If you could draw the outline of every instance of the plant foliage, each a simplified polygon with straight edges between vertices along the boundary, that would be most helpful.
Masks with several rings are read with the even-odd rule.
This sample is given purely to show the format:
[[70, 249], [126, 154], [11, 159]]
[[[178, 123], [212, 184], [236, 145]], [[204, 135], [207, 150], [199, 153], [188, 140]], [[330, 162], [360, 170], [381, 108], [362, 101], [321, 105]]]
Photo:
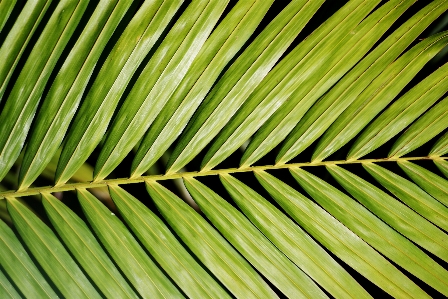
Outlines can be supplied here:
[[358, 0], [342, 1], [306, 0], [277, 1], [271, 0], [145, 0], [59, 0], [0, 1], [0, 298], [277, 298], [369, 298], [374, 297], [423, 298], [448, 296], [448, 97], [448, 63], [444, 63], [448, 41], [447, 20], [448, 0]]

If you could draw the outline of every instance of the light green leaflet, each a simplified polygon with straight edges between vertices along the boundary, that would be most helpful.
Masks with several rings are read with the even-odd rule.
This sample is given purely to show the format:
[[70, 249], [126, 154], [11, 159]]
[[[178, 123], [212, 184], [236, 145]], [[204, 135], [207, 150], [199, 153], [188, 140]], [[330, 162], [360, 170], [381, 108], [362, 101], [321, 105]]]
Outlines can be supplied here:
[[146, 181], [146, 187], [160, 212], [175, 232], [204, 265], [208, 268], [235, 297], [240, 298], [277, 298], [277, 296], [243, 257], [204, 219], [195, 211], [178, 197], [156, 182]]
[[[296, 89], [289, 95], [281, 91], [287, 89], [280, 84], [275, 87], [281, 90], [277, 96], [282, 100], [276, 99], [268, 101], [264, 100], [253, 112], [249, 120], [257, 122], [258, 117], [266, 121], [253, 137], [244, 153], [240, 163], [243, 167], [251, 165], [257, 161], [285, 139], [308, 109], [366, 54], [404, 11], [414, 2], [412, 1], [393, 0], [378, 9], [364, 20], [364, 14], [375, 7], [376, 1], [370, 1], [369, 6], [353, 12], [344, 21], [337, 23], [337, 27], [333, 31], [322, 43], [305, 56], [296, 67], [296, 75], [288, 85], [293, 85]], [[242, 138], [243, 141], [247, 140], [254, 131], [243, 137], [235, 135], [230, 137], [230, 140]], [[249, 124], [246, 119], [240, 126], [244, 130]], [[298, 55], [294, 50], [290, 55]], [[279, 78], [273, 77], [275, 83]]]
[[55, 65], [81, 18], [88, 3], [87, 0], [78, 1], [76, 0], [63, 0], [58, 5], [51, 16], [39, 38], [33, 48], [12, 89], [0, 115], [0, 181], [5, 176], [19, 155], [24, 143], [43, 92], [50, 75]]
[[235, 202], [242, 211], [257, 228], [281, 251], [300, 268], [332, 295], [336, 298], [370, 298], [369, 294], [327, 253], [308, 235], [304, 231], [285, 215], [253, 190], [231, 176], [227, 174], [220, 176], [221, 181]]
[[437, 256], [443, 260], [448, 262], [448, 236], [441, 230], [403, 204], [371, 184], [357, 176], [342, 168], [335, 165], [333, 166], [326, 166], [328, 170], [337, 181], [345, 189], [355, 198], [386, 223], [411, 240]]
[[76, 111], [86, 86], [97, 62], [107, 43], [132, 2], [128, 0], [102, 0], [97, 5], [87, 24], [55, 78], [34, 122], [33, 127], [30, 131], [30, 136], [22, 163], [19, 175], [19, 190], [28, 187], [39, 175], [57, 151], [73, 116]]
[[11, 298], [12, 299], [18, 299], [23, 298], [17, 292], [14, 287], [8, 279], [4, 274], [2, 270], [0, 268], [0, 293], [3, 297], [3, 298], [7, 299]]
[[407, 48], [422, 32], [427, 27], [439, 16], [446, 11], [448, 4], [448, 0], [440, 0], [432, 2], [421, 10], [405, 23], [396, 30], [362, 60], [347, 74], [324, 96], [317, 102], [310, 109], [298, 123], [283, 144], [276, 159], [276, 164], [284, 164], [299, 154], [321, 136], [339, 116], [377, 76]]
[[435, 198], [443, 204], [448, 207], [448, 181], [443, 178], [424, 168], [413, 163], [405, 161], [401, 161], [397, 163], [405, 173], [418, 185], [424, 190]]
[[56, 230], [66, 246], [81, 266], [91, 279], [107, 298], [138, 298], [137, 296], [119, 272], [87, 226], [78, 216], [51, 194], [43, 193], [42, 198], [43, 205], [47, 214]]
[[[396, 101], [372, 123], [367, 127], [359, 138], [355, 142], [348, 154], [347, 160], [357, 159], [365, 155], [379, 147], [395, 136], [427, 110], [448, 91], [448, 63], [447, 63], [429, 76]], [[425, 138], [422, 143], [426, 143]]]
[[[329, 213], [349, 229], [378, 251], [408, 271], [435, 288], [444, 293], [447, 294], [447, 279], [448, 273], [438, 264], [411, 242], [378, 218], [360, 204], [331, 185], [303, 170], [298, 168], [295, 168], [290, 171], [296, 180], [313, 199]], [[416, 292], [415, 297], [427, 297], [427, 295]]]
[[440, 133], [448, 127], [448, 97], [446, 97], [427, 112], [406, 130], [394, 144], [387, 157], [400, 157], [410, 152], [424, 144]]
[[126, 156], [139, 141], [181, 82], [222, 14], [229, 0], [211, 0], [207, 1], [197, 0], [191, 3], [170, 31], [152, 57], [138, 78], [135, 84], [114, 119], [107, 133], [106, 138], [96, 163], [94, 173], [94, 181], [103, 180]]
[[103, 245], [132, 285], [143, 298], [183, 298], [182, 294], [178, 290], [163, 273], [145, 252], [134, 238], [130, 232], [118, 218], [87, 190], [83, 189], [77, 189], [77, 194], [83, 210], [90, 224]]
[[[157, 161], [180, 134], [199, 105], [212, 87], [224, 68], [244, 45], [253, 33], [272, 4], [272, 0], [243, 0], [236, 4], [207, 40], [181, 83], [146, 133], [144, 138], [139, 147], [131, 167], [131, 177], [139, 176]], [[288, 13], [294, 15], [296, 11], [294, 5], [304, 0], [295, 0], [288, 7]], [[286, 17], [281, 20], [287, 21]]]
[[[448, 294], [447, 284], [440, 280], [441, 274], [448, 278], [448, 273], [426, 256], [422, 259], [428, 264], [421, 267], [422, 260], [418, 259], [416, 264], [414, 259], [425, 255], [421, 252], [411, 257], [403, 255], [403, 251], [408, 250], [408, 248], [403, 249], [391, 248], [386, 239], [381, 240], [379, 233], [376, 237], [369, 237], [363, 240], [366, 235], [358, 236], [323, 209], [295, 190], [276, 178], [264, 172], [256, 172], [257, 179], [290, 216], [303, 227], [322, 244], [354, 269], [387, 292], [395, 298], [402, 297], [412, 297], [417, 298], [426, 297], [426, 294], [376, 251], [372, 247], [376, 247], [379, 251], [418, 277], [443, 293]], [[419, 250], [407, 242], [402, 242], [415, 251]], [[434, 271], [433, 264], [437, 267], [438, 272]], [[371, 243], [371, 247], [367, 243]]]
[[343, 146], [365, 127], [376, 115], [390, 103], [428, 61], [444, 48], [448, 42], [448, 32], [442, 32], [422, 41], [404, 54], [382, 72], [333, 123], [320, 140], [312, 156], [312, 161], [321, 161]]
[[0, 249], [1, 247], [0, 262], [1, 268], [5, 271], [23, 295], [27, 298], [59, 298], [47, 282], [33, 262], [14, 233], [4, 222], [0, 220]]
[[[27, 1], [25, 5], [22, 9], [16, 21], [7, 36], [0, 49], [0, 61], [3, 61], [0, 65], [0, 102], [2, 100], [6, 87], [21, 56], [33, 34], [51, 3], [53, 0], [38, 0], [36, 1]], [[8, 5], [8, 3], [13, 3], [16, 1], [1, 1], [0, 8], [1, 13], [5, 13], [3, 5]]]
[[[16, 4], [17, 0], [11, 0], [7, 1], [1, 1], [0, 4], [0, 33], [1, 33], [3, 28], [7, 21], [13, 9]], [[0, 94], [0, 102], [1, 100], [1, 92]]]
[[[255, 39], [235, 61], [223, 75], [198, 109], [181, 135], [179, 143], [174, 150], [168, 163], [168, 173], [176, 172], [195, 157], [222, 128], [278, 61], [322, 3], [322, 0], [295, 0], [290, 3]], [[355, 0], [358, 2], [363, 0]]]
[[139, 201], [134, 197], [121, 188], [117, 186], [110, 185], [110, 194], [121, 215], [140, 241], [148, 251], [174, 281], [184, 292], [189, 298], [230, 298], [226, 291], [201, 267], [179, 242], [166, 225], [153, 213]]
[[448, 132], [447, 132], [439, 139], [431, 150], [430, 153], [431, 156], [441, 156], [446, 154], [447, 152], [448, 154]]
[[56, 183], [63, 184], [68, 180], [84, 162], [100, 141], [107, 127], [120, 98], [134, 73], [160, 37], [179, 8], [183, 0], [149, 0], [144, 2], [133, 18], [129, 23], [104, 63], [100, 71], [73, 121], [72, 129], [68, 131], [63, 154], [60, 159], [56, 173]]
[[363, 167], [383, 186], [403, 202], [415, 211], [430, 221], [446, 231], [448, 231], [448, 208], [436, 200], [421, 189], [416, 185], [405, 179], [384, 168], [372, 163], [362, 163]]
[[284, 294], [289, 298], [328, 298], [310, 278], [295, 265], [268, 240], [243, 214], [233, 207], [217, 194], [210, 189], [193, 178], [183, 179], [188, 190], [201, 210], [226, 239], [262, 274]]
[[14, 225], [30, 251], [39, 263], [48, 276], [64, 297], [73, 298], [101, 298], [101, 296], [92, 285], [49, 227], [44, 224], [36, 215], [16, 199], [12, 198], [7, 198], [8, 202], [8, 210], [13, 220]]
[[[447, 179], [448, 177], [448, 162], [444, 160], [434, 160], [434, 162], [439, 169], [445, 176]], [[447, 231], [448, 231], [448, 229], [444, 229]]]

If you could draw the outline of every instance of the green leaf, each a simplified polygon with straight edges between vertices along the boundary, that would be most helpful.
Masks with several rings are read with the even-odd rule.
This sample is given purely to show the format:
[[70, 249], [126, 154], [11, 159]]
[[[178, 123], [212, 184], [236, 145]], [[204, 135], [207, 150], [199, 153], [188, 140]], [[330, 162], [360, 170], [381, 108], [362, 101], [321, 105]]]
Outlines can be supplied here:
[[143, 298], [183, 298], [182, 295], [145, 252], [120, 220], [97, 199], [85, 189], [77, 189], [77, 194], [83, 210], [90, 224], [103, 245], [129, 281]]
[[[4, 222], [0, 220], [0, 246], [2, 249], [2, 254], [0, 254], [0, 263], [1, 267], [8, 275], [23, 295], [27, 298], [59, 298], [42, 275], [31, 259], [14, 233]], [[14, 296], [11, 298], [22, 298], [19, 296]], [[15, 294], [12, 290], [10, 294]], [[0, 294], [6, 294], [1, 291]]]
[[[9, 81], [26, 47], [51, 3], [53, 0], [39, 0], [35, 1], [27, 1], [25, 5], [22, 9], [16, 21], [5, 39], [0, 50], [0, 61], [3, 61], [0, 65], [0, 103], [2, 99]], [[6, 10], [1, 6], [6, 5], [16, 2], [12, 1], [1, 1], [0, 7], [1, 7], [0, 12], [7, 14]]]
[[36, 110], [50, 75], [57, 61], [73, 33], [87, 6], [88, 1], [63, 0], [58, 5], [48, 21], [44, 29], [29, 56], [18, 77], [0, 114], [0, 181], [5, 176], [19, 155], [24, 143]]
[[405, 131], [395, 143], [389, 153], [388, 157], [400, 157], [410, 152], [424, 144], [440, 133], [448, 127], [448, 97], [446, 97], [421, 117]]
[[208, 1], [196, 1], [192, 2], [165, 38], [139, 77], [117, 114], [107, 133], [105, 141], [95, 166], [94, 177], [96, 181], [104, 179], [126, 156], [143, 136], [146, 131], [179, 85], [192, 64], [195, 58], [216, 24], [229, 1], [230, 0], [210, 0]]
[[63, 296], [71, 298], [101, 298], [101, 296], [92, 285], [50, 228], [41, 221], [38, 217], [15, 198], [10, 197], [8, 200], [8, 210], [13, 220], [14, 225], [30, 251], [52, 281], [62, 294]]
[[[250, 142], [240, 162], [243, 167], [253, 164], [284, 140], [303, 116], [308, 109], [366, 54], [404, 11], [411, 5], [413, 1], [391, 0], [367, 17], [366, 16], [376, 5], [377, 1], [369, 1], [368, 5], [357, 10], [353, 10], [343, 21], [336, 20], [337, 27], [317, 46], [304, 57], [296, 67], [296, 76], [292, 78], [292, 82], [288, 82], [287, 87], [279, 84], [275, 87], [284, 90], [277, 95], [284, 100], [276, 99], [270, 104], [274, 107], [259, 107], [268, 111], [272, 110], [276, 113], [271, 112], [267, 116], [272, 115], [261, 127]], [[284, 95], [284, 91], [289, 89], [292, 83], [295, 89], [293, 93]], [[257, 110], [253, 111], [252, 118], [255, 117], [255, 122], [262, 114]], [[293, 50], [290, 55], [296, 56], [300, 54]], [[250, 136], [246, 136], [241, 139], [245, 140]], [[337, 13], [331, 18], [337, 18]], [[243, 128], [248, 125], [242, 124]]]
[[197, 257], [227, 288], [233, 294], [238, 298], [278, 298], [275, 294], [257, 273], [249, 264], [219, 233], [190, 207], [175, 195], [158, 183], [147, 181], [146, 187], [160, 212], [181, 239]]
[[0, 294], [2, 294], [3, 298], [11, 298], [13, 299], [18, 298], [22, 298], [8, 279], [4, 274], [2, 270], [0, 268]]
[[448, 44], [448, 32], [442, 32], [426, 39], [422, 41], [404, 54], [382, 72], [357, 98], [338, 118], [330, 127], [320, 140], [312, 156], [312, 161], [321, 161], [343, 146], [365, 127], [377, 114], [387, 106], [423, 67], [427, 62]]
[[[2, 30], [8, 19], [13, 9], [16, 4], [17, 0], [12, 0], [8, 1], [4, 1], [0, 2], [0, 33], [2, 33]], [[1, 94], [3, 93], [0, 93], [0, 102], [1, 100]]]
[[448, 153], [448, 132], [447, 132], [438, 140], [431, 150], [430, 153], [431, 156], [440, 156], [444, 155]]
[[[419, 253], [411, 257], [404, 255], [402, 251], [409, 251], [409, 241], [403, 249], [392, 247], [383, 239], [377, 237], [381, 234], [376, 233], [376, 237], [357, 236], [340, 222], [316, 204], [295, 190], [274, 177], [264, 172], [257, 172], [256, 175], [258, 180], [288, 214], [308, 232], [329, 250], [361, 274], [394, 297], [424, 297], [428, 296], [417, 286], [413, 283], [396, 268], [379, 254], [376, 249], [418, 277], [443, 293], [448, 294], [447, 284], [438, 277], [448, 277], [448, 273], [416, 248], [410, 248]], [[412, 258], [418, 258], [416, 263]], [[420, 264], [425, 264], [423, 268]]]
[[216, 84], [197, 111], [184, 131], [168, 162], [167, 168], [169, 173], [177, 171], [194, 158], [221, 129], [267, 75], [300, 32], [321, 4], [322, 0], [295, 0], [290, 3], [255, 39], [234, 62]]
[[43, 193], [42, 198], [43, 205], [47, 214], [60, 237], [69, 250], [84, 270], [103, 293], [106, 297], [111, 298], [117, 297], [122, 298], [137, 298], [137, 296], [118, 271], [91, 232], [87, 226], [78, 216], [51, 194]]
[[109, 185], [112, 198], [122, 216], [139, 240], [166, 272], [190, 298], [230, 298], [226, 291], [203, 269], [185, 249], [179, 242], [166, 225], [153, 213], [134, 197], [118, 186]]
[[273, 284], [289, 298], [296, 298], [300, 297], [313, 298], [328, 298], [311, 279], [294, 264], [269, 241], [243, 214], [233, 207], [222, 198], [210, 189], [193, 178], [188, 178], [183, 180], [188, 190], [193, 197], [195, 201], [207, 217], [220, 232], [251, 264]]
[[425, 192], [416, 185], [386, 169], [372, 163], [362, 163], [363, 167], [383, 186], [403, 202], [415, 211], [444, 230], [448, 232], [448, 208], [443, 205]]
[[151, 0], [144, 2], [127, 27], [108, 56], [75, 117], [68, 133], [55, 176], [57, 185], [65, 183], [85, 161], [101, 140], [120, 98], [123, 94], [132, 76], [146, 56], [154, 46], [179, 8], [183, 0], [168, 1], [158, 0]]
[[445, 261], [448, 261], [448, 235], [403, 204], [393, 198], [371, 184], [346, 170], [337, 166], [327, 166], [328, 170], [331, 174], [350, 194], [381, 219], [409, 239]]
[[369, 294], [332, 258], [315, 241], [290, 219], [257, 193], [239, 181], [229, 175], [220, 175], [221, 181], [235, 202], [242, 211], [257, 228], [278, 248], [291, 260], [329, 293], [336, 298], [370, 298]]
[[332, 89], [310, 108], [300, 121], [296, 125], [294, 129], [289, 135], [282, 146], [276, 159], [276, 164], [283, 164], [295, 157], [308, 147], [323, 134], [346, 108], [364, 91], [367, 86], [390, 65], [423, 31], [428, 26], [447, 9], [447, 5], [446, 1], [441, 0], [432, 2], [421, 10], [396, 30], [362, 60], [335, 85]]
[[[253, 33], [272, 4], [272, 0], [267, 1], [253, 0], [240, 0], [213, 32], [201, 49], [184, 78], [146, 133], [144, 138], [139, 147], [131, 167], [131, 177], [139, 176], [158, 160], [180, 134], [197, 108], [205, 97], [226, 65], [244, 45]], [[289, 5], [288, 14], [295, 13], [294, 5], [299, 2], [295, 0]], [[285, 16], [282, 21], [288, 20]]]
[[422, 167], [410, 162], [406, 161], [401, 161], [397, 163], [405, 173], [418, 185], [424, 190], [435, 198], [444, 205], [448, 207], [448, 181], [441, 177]]
[[[445, 269], [436, 263], [421, 250], [407, 239], [378, 218], [363, 206], [337, 189], [322, 180], [299, 168], [295, 168], [290, 171], [297, 181], [313, 198], [313, 199], [340, 222], [374, 248], [387, 257], [405, 269], [430, 285], [445, 293], [447, 292], [445, 277], [448, 275]], [[415, 293], [416, 298], [422, 296], [421, 291]]]
[[57, 151], [73, 116], [77, 109], [83, 93], [101, 54], [116, 28], [131, 4], [130, 0], [113, 1], [103, 0], [97, 6], [90, 19], [55, 78], [38, 114], [30, 132], [31, 137], [28, 143], [21, 166], [19, 177], [19, 190], [28, 187], [44, 169], [52, 157]]
[[[441, 160], [434, 160], [434, 162], [441, 172], [448, 178], [448, 162], [444, 160], [440, 159]], [[444, 230], [448, 231], [447, 229]]]
[[350, 150], [347, 157], [348, 160], [357, 159], [371, 152], [385, 143], [399, 133], [428, 109], [448, 91], [448, 63], [447, 63], [422, 81], [403, 96], [397, 100], [372, 123], [368, 126], [354, 144]]

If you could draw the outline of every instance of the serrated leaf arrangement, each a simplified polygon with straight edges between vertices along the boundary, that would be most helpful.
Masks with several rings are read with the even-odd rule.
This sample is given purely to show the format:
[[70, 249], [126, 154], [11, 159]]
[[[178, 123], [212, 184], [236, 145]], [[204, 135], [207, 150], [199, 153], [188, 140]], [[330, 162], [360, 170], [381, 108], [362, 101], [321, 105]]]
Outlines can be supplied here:
[[0, 298], [387, 298], [442, 298], [448, 295], [448, 59], [448, 0], [356, 0], [342, 1], [308, 0], [142, 0], [43, 0], [25, 1], [7, 0], [0, 3]]

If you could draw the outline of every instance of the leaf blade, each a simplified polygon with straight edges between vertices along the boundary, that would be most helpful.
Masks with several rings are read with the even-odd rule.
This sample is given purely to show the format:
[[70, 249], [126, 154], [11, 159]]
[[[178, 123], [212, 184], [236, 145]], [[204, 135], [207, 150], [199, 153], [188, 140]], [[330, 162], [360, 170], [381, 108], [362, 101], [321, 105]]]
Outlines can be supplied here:
[[350, 297], [357, 298], [364, 297], [369, 298], [370, 296], [362, 287], [313, 240], [297, 226], [293, 222], [254, 191], [239, 181], [229, 175], [220, 175], [221, 181], [236, 203], [247, 217], [290, 259], [299, 267], [324, 288], [333, 296], [337, 298], [345, 298]]
[[275, 294], [265, 283], [250, 265], [200, 216], [176, 196], [166, 189], [157, 183], [146, 181], [146, 187], [160, 212], [177, 234], [193, 252], [214, 275], [237, 297], [242, 298], [278, 298]]
[[61, 238], [76, 259], [103, 294], [109, 298], [117, 297], [138, 298], [134, 292], [118, 271], [84, 222], [67, 207], [51, 194], [42, 193], [42, 199], [44, 208], [52, 223]]
[[62, 294], [66, 297], [74, 296], [78, 298], [101, 298], [100, 294], [95, 289], [48, 226], [47, 226], [35, 215], [15, 198], [7, 198], [8, 210], [13, 220], [14, 225], [30, 250], [41, 266]]
[[328, 298], [315, 284], [310, 278], [295, 265], [274, 246], [266, 238], [255, 226], [239, 212], [217, 194], [210, 189], [193, 178], [184, 179], [185, 185], [195, 201], [207, 217], [232, 245], [272, 283], [286, 295], [290, 298], [306, 297], [307, 298]]
[[142, 243], [151, 254], [186, 294], [191, 298], [230, 298], [226, 292], [202, 268], [190, 255], [177, 240], [162, 221], [134, 197], [118, 186], [109, 185], [111, 196], [120, 213]]
[[36, 267], [18, 239], [17, 238], [14, 233], [4, 222], [0, 220], [0, 241], [2, 244], [2, 253], [0, 256], [0, 263], [2, 267], [24, 296], [29, 298], [37, 295], [43, 298], [59, 298], [54, 291]]
[[175, 287], [152, 261], [143, 250], [120, 220], [92, 195], [87, 190], [77, 189], [78, 198], [90, 224], [105, 247], [125, 275], [142, 297], [147, 298], [183, 298], [182, 294]]

